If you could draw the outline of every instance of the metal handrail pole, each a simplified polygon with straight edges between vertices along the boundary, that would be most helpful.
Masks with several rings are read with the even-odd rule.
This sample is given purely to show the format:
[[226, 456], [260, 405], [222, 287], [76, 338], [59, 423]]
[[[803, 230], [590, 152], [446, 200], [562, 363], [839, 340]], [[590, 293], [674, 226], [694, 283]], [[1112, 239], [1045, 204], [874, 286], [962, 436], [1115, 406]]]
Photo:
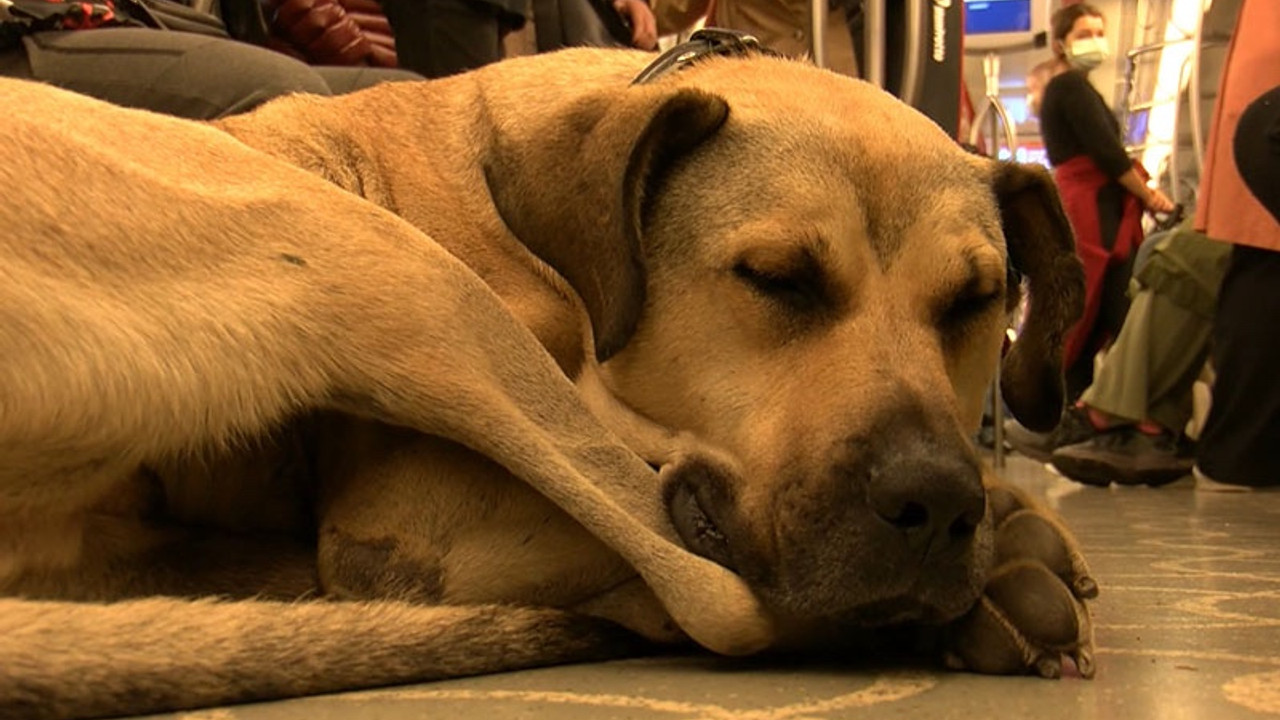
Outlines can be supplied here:
[[1203, 176], [1203, 154], [1204, 150], [1203, 125], [1201, 117], [1202, 87], [1201, 80], [1202, 46], [1204, 23], [1204, 4], [1202, 0], [1196, 22], [1194, 37], [1195, 41], [1191, 57], [1191, 65], [1188, 92], [1189, 97], [1188, 102], [1193, 148], [1193, 156], [1198, 178]]
[[1171, 45], [1179, 44], [1193, 41], [1195, 37], [1184, 37], [1136, 47], [1126, 52], [1126, 56], [1130, 59], [1146, 54], [1160, 51]]
[[997, 98], [993, 102], [993, 107], [996, 109], [995, 116], [999, 118], [999, 122], [1004, 126], [1004, 132], [1006, 143], [1011, 160], [1015, 158], [1018, 147], [1015, 132], [1006, 108]]
[[885, 88], [886, 38], [885, 0], [865, 0], [863, 4], [864, 29], [863, 33], [864, 45], [864, 61], [862, 71], [862, 78], [878, 87]]
[[[996, 363], [996, 370], [991, 388], [991, 408], [993, 427], [993, 465], [997, 470], [1006, 466], [1004, 443], [1004, 409], [1000, 392], [1000, 357]], [[993, 83], [989, 75], [987, 81], [987, 107], [983, 110], [990, 109], [992, 157], [997, 160], [999, 156], [999, 126], [1003, 118], [1007, 118], [1000, 103], [998, 96], [991, 93]], [[995, 64], [995, 71], [998, 75], [998, 60]], [[989, 66], [984, 58], [984, 70]], [[994, 57], [994, 53], [989, 53], [987, 57]], [[1010, 151], [1012, 159], [1012, 147]]]
[[[1178, 107], [1180, 103], [1176, 103], [1171, 128], [1171, 150], [1169, 164], [1168, 163], [1171, 190], [1175, 199], [1179, 196], [1181, 187], [1180, 183], [1181, 175], [1179, 168], [1178, 154], [1180, 145], [1180, 127]], [[1180, 67], [1178, 81], [1179, 97], [1182, 93], [1183, 81], [1189, 67], [1190, 55]]]
[[968, 141], [969, 145], [977, 147], [982, 134], [982, 125], [986, 119], [986, 115], [991, 108], [990, 103], [986, 103], [976, 115], [971, 125]]
[[1006, 465], [1005, 456], [1004, 407], [1000, 392], [1001, 376], [1001, 360], [997, 359], [995, 371], [990, 391], [991, 409], [993, 428], [993, 466], [998, 469]]
[[[1011, 160], [1016, 158], [1017, 145], [1016, 132], [1006, 109], [1000, 99], [999, 86], [1000, 60], [996, 52], [988, 52], [983, 58], [983, 65], [987, 103], [979, 117], [975, 119], [975, 131], [990, 111], [992, 154], [993, 158], [999, 158], [999, 144], [1000, 126], [1003, 125], [1006, 145]], [[999, 393], [1000, 379], [1000, 363], [998, 359], [991, 389], [991, 410], [993, 426], [993, 466], [998, 469], [1006, 465], [1004, 442], [1004, 407]], [[971, 145], [977, 135], [971, 131]]]
[[899, 93], [900, 99], [914, 107], [919, 107], [922, 93], [922, 59], [921, 55], [922, 41], [928, 30], [924, 25], [925, 18], [924, 7], [932, 0], [905, 0], [906, 4], [904, 36], [905, 60], [903, 67], [901, 87]]
[[827, 68], [826, 47], [826, 33], [829, 17], [829, 11], [828, 0], [811, 0], [810, 7], [810, 36], [811, 58], [816, 67]]

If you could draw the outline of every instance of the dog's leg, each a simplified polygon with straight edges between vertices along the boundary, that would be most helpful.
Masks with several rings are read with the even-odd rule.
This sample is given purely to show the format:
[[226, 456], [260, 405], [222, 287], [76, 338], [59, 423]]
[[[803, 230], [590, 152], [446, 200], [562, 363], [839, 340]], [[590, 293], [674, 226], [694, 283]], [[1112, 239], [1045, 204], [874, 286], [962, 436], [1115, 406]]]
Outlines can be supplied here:
[[[403, 683], [633, 655], [646, 647], [638, 637], [609, 622], [555, 610], [493, 606], [425, 607], [393, 602], [323, 602], [301, 603], [192, 601], [149, 599], [102, 605], [0, 599], [0, 658], [21, 658], [23, 667], [0, 666], [0, 720], [27, 720], [133, 714]], [[67, 636], [78, 638], [73, 646], [49, 647]]]
[[562, 608], [612, 620], [650, 639], [667, 642], [686, 640], [634, 569], [554, 504], [489, 459], [452, 442], [374, 423], [334, 417], [323, 435], [342, 438], [341, 444], [321, 442], [316, 464], [322, 469], [318, 546], [319, 577], [325, 596], [352, 599], [393, 598], [431, 604], [462, 605], [506, 603]]
[[[768, 618], [744, 583], [729, 571], [682, 549], [652, 528], [669, 528], [655, 472], [597, 422], [579, 400], [575, 388], [527, 330], [511, 317], [490, 290], [455, 259], [423, 239], [412, 248], [383, 248], [378, 265], [382, 280], [372, 285], [362, 276], [328, 278], [328, 284], [346, 280], [341, 289], [348, 301], [334, 316], [333, 336], [343, 337], [348, 355], [338, 359], [337, 391], [341, 409], [455, 441], [493, 460], [542, 493], [635, 567], [686, 632], [705, 647], [731, 655], [759, 650], [772, 640]], [[430, 295], [419, 297], [420, 288], [432, 288]]]
[[967, 614], [948, 627], [946, 660], [953, 668], [1000, 674], [1034, 672], [1047, 678], [1060, 676], [1062, 655], [1070, 657], [1083, 677], [1092, 677], [1095, 671], [1092, 620], [1085, 601], [1097, 596], [1098, 588], [1071, 533], [1049, 512], [1020, 490], [987, 477], [989, 508], [994, 522], [996, 561], [980, 600]]
[[333, 417], [323, 436], [343, 438], [341, 444], [321, 442], [315, 461], [322, 475], [318, 517], [318, 553], [321, 584], [326, 596], [348, 599], [391, 598], [444, 605], [511, 604], [565, 608], [635, 575], [635, 570], [557, 506], [492, 460], [454, 442], [372, 422]]
[[[768, 619], [741, 578], [671, 542], [654, 471], [591, 417], [568, 380], [535, 339], [469, 269], [409, 224], [310, 175], [267, 159], [216, 131], [114, 108], [32, 85], [6, 85], [7, 132], [0, 135], [0, 185], [7, 189], [0, 213], [11, 232], [0, 235], [0, 481], [0, 568], [32, 548], [13, 528], [49, 520], [51, 508], [70, 516], [94, 505], [137, 466], [212, 447], [232, 447], [308, 411], [329, 407], [451, 439], [491, 459], [556, 503], [637, 570], [692, 638], [717, 651], [733, 653], [757, 650], [772, 641]], [[144, 683], [185, 686], [198, 671], [229, 680], [220, 699], [314, 691], [317, 685], [291, 685], [237, 666], [254, 654], [285, 666], [290, 653], [313, 653], [305, 624], [330, 606], [230, 604], [225, 614], [175, 602], [144, 621], [155, 630], [130, 639], [128, 619], [107, 608], [78, 608], [37, 626], [46, 648], [5, 635], [0, 672], [16, 693], [40, 670], [67, 666], [56, 689], [77, 697], [123, 683], [127, 692], [99, 695], [104, 709], [149, 694]], [[442, 610], [423, 609], [420, 622], [387, 622], [387, 629], [417, 648], [429, 647]], [[352, 677], [341, 654], [328, 672], [298, 663], [338, 687], [396, 677]], [[324, 628], [328, 642], [348, 643], [365, 607]], [[134, 651], [154, 657], [150, 674], [122, 667]], [[5, 622], [37, 623], [7, 606], [0, 613]], [[88, 124], [119, 131], [90, 137], [74, 129]], [[95, 663], [93, 673], [78, 671], [80, 646]], [[401, 679], [430, 677], [430, 666], [406, 670]], [[486, 622], [473, 641], [486, 643], [494, 627]], [[239, 650], [238, 656], [212, 654], [218, 643]], [[48, 123], [50, 112], [80, 122]], [[182, 654], [186, 643], [212, 653]], [[277, 637], [275, 650], [256, 641]]]
[[[397, 218], [334, 189], [298, 206], [283, 202], [244, 221], [259, 224], [249, 236], [222, 227], [190, 228], [186, 254], [154, 283], [109, 274], [128, 263], [95, 267], [92, 274], [56, 272], [57, 263], [76, 268], [85, 261], [77, 244], [45, 245], [36, 259], [25, 245], [9, 248], [12, 265], [23, 270], [24, 284], [0, 284], [0, 302], [8, 328], [43, 328], [0, 351], [0, 387], [12, 388], [14, 406], [29, 409], [21, 418], [0, 417], [1, 504], [34, 514], [78, 473], [116, 471], [119, 465], [178, 455], [204, 443], [233, 444], [239, 435], [258, 434], [304, 410], [327, 406], [455, 440], [502, 465], [562, 508], [638, 570], [689, 636], [712, 650], [733, 654], [758, 650], [772, 641], [768, 619], [743, 581], [725, 569], [682, 549], [654, 529], [668, 527], [654, 471], [593, 419], [553, 360], [479, 279], [443, 249]], [[120, 227], [112, 237], [130, 237], [129, 257], [176, 257], [146, 228]], [[322, 235], [299, 233], [311, 213], [327, 218]], [[179, 197], [169, 204], [191, 208], [204, 198]], [[216, 203], [203, 211], [211, 218], [228, 208]]]

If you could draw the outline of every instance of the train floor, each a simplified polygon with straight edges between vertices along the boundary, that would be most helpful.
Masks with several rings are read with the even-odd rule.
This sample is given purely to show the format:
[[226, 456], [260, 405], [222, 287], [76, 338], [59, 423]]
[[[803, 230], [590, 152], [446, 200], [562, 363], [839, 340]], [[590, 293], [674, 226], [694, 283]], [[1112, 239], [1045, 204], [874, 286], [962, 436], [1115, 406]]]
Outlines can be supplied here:
[[1070, 673], [1058, 681], [1026, 677], [992, 677], [932, 670], [882, 667], [873, 662], [841, 668], [730, 663], [707, 657], [654, 658], [554, 668], [405, 687], [177, 714], [173, 720], [284, 720], [462, 718], [493, 720], [589, 719], [594, 720], [825, 720], [903, 718], [1033, 718], [1037, 720], [1228, 720], [1280, 716], [1280, 493], [1209, 493], [1195, 490], [1190, 478], [1162, 488], [1087, 488], [1060, 478], [1038, 464], [1014, 454], [1002, 472], [1061, 511], [1081, 540], [1103, 592], [1095, 603], [1098, 673], [1092, 681]]

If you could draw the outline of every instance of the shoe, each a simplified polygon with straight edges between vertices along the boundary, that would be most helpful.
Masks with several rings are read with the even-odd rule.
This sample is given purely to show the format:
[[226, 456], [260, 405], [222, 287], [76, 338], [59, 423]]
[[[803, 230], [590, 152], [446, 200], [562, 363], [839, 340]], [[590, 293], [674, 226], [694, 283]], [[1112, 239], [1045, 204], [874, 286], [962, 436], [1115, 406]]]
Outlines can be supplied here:
[[1087, 441], [1059, 448], [1052, 453], [1050, 463], [1064, 476], [1088, 485], [1105, 487], [1111, 484], [1161, 486], [1177, 481], [1191, 473], [1194, 465], [1194, 458], [1189, 446], [1168, 433], [1149, 435], [1130, 426], [1104, 432]]
[[1085, 409], [1078, 407], [1071, 407], [1062, 414], [1059, 424], [1050, 433], [1037, 433], [1029, 430], [1013, 419], [1007, 420], [1004, 426], [1006, 444], [1016, 451], [1039, 462], [1048, 462], [1056, 449], [1086, 441], [1097, 435], [1099, 431], [1094, 428]]
[[1243, 493], [1252, 492], [1253, 488], [1249, 486], [1235, 485], [1218, 482], [1202, 472], [1199, 466], [1197, 465], [1192, 468], [1192, 473], [1195, 479], [1195, 490], [1205, 492], [1232, 493]]

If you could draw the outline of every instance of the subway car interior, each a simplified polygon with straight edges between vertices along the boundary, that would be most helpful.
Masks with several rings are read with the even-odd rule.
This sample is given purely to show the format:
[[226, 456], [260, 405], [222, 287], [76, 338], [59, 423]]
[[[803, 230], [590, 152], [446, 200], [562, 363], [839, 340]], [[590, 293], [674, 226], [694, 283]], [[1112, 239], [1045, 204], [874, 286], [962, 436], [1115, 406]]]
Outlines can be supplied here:
[[[179, 453], [138, 462], [127, 490], [105, 495], [83, 517], [132, 513], [146, 527], [179, 522], [190, 503], [223, 504], [208, 522], [228, 523], [231, 533], [262, 533], [258, 516], [289, 524], [289, 552], [319, 553], [303, 573], [318, 578], [301, 593], [275, 592], [282, 584], [194, 593], [225, 597], [225, 604], [191, 599], [191, 624], [160, 614], [136, 622], [98, 621], [70, 607], [177, 593], [162, 581], [113, 594], [64, 569], [34, 570], [37, 562], [64, 557], [56, 527], [26, 504], [24, 473], [37, 459], [74, 456], [78, 438], [39, 435], [41, 413], [53, 406], [25, 389], [42, 380], [0, 367], [0, 718], [159, 717], [167, 720], [302, 720], [311, 718], [484, 718], [488, 720], [880, 720], [884, 719], [1241, 720], [1280, 716], [1280, 0], [0, 0], [0, 97], [10, 97], [6, 74], [94, 96], [94, 87], [110, 86], [101, 99], [155, 113], [185, 116], [172, 137], [214, 132], [188, 121], [212, 121], [252, 148], [246, 167], [275, 169], [278, 157], [310, 169], [326, 163], [326, 152], [346, 163], [341, 171], [317, 171], [332, 183], [383, 206], [369, 219], [388, 233], [427, 231], [495, 288], [511, 314], [532, 330], [573, 382], [553, 390], [583, 397], [597, 415], [627, 405], [627, 421], [603, 422], [641, 458], [626, 470], [665, 484], [645, 500], [529, 482], [567, 513], [561, 542], [542, 555], [525, 552], [540, 543], [544, 527], [559, 526], [550, 511], [524, 534], [533, 510], [467, 510], [525, 496], [497, 484], [469, 491], [465, 501], [406, 491], [377, 506], [372, 493], [323, 480], [325, 461], [345, 468], [352, 457], [339, 442], [370, 455], [386, 473], [412, 460], [400, 433], [421, 429], [395, 404], [407, 402], [399, 388], [381, 386], [383, 395], [326, 385], [315, 405], [280, 411], [273, 424], [304, 418], [298, 438], [272, 467], [273, 483], [300, 463], [307, 479], [244, 494], [182, 494], [168, 480]], [[857, 388], [849, 397], [873, 397], [875, 379], [932, 377], [895, 368], [840, 367], [840, 358], [814, 357], [780, 372], [767, 362], [731, 358], [731, 350], [680, 344], [693, 335], [656, 326], [641, 313], [613, 326], [598, 317], [626, 303], [624, 281], [595, 265], [580, 275], [571, 254], [595, 252], [591, 238], [615, 232], [643, 245], [651, 228], [670, 233], [716, 194], [715, 183], [759, 190], [718, 203], [719, 213], [765, 217], [792, 192], [823, 218], [842, 199], [810, 202], [810, 187], [786, 186], [787, 178], [810, 177], [789, 167], [784, 151], [766, 153], [773, 165], [738, 163], [722, 151], [764, 111], [754, 104], [737, 116], [735, 96], [698, 114], [673, 102], [643, 132], [616, 136], [616, 143], [635, 143], [630, 159], [610, 161], [612, 145], [589, 133], [620, 126], [636, 111], [627, 99], [653, 92], [707, 67], [707, 83], [681, 97], [687, 106], [718, 92], [712, 81], [748, 94], [754, 79], [742, 73], [729, 80], [711, 72], [763, 47], [822, 71], [808, 76], [817, 87], [833, 73], [871, 108], [862, 117], [856, 103], [798, 88], [827, 116], [816, 123], [795, 119], [797, 131], [779, 136], [789, 119], [770, 125], [769, 138], [813, 138], [814, 127], [881, 148], [904, 167], [950, 158], [932, 174], [971, 183], [965, 195], [899, 189], [891, 181], [850, 175], [860, 184], [858, 207], [891, 208], [886, 218], [867, 209], [868, 227], [907, 228], [904, 233], [945, 235], [977, 218], [1004, 266], [993, 275], [971, 275], [960, 300], [938, 312], [978, 316], [991, 348], [976, 361], [958, 359], [965, 341], [951, 329], [923, 342], [906, 362], [932, 363], [945, 389], [923, 390], [924, 409], [879, 412], [865, 437], [842, 440], [837, 480], [853, 483], [829, 500], [814, 501], [802, 476], [807, 458], [794, 448], [833, 431], [822, 421], [832, 393], [805, 390], [804, 367]], [[808, 608], [805, 622], [784, 629], [808, 640], [850, 630], [819, 653], [778, 642], [774, 652], [703, 652], [684, 618], [738, 613], [712, 584], [668, 569], [672, 600], [656, 588], [648, 570], [628, 575], [602, 560], [609, 592], [552, 607], [613, 619], [656, 606], [664, 619], [653, 636], [694, 637], [695, 643], [635, 643], [634, 652], [532, 650], [502, 634], [506, 616], [475, 616], [463, 633], [480, 650], [459, 650], [418, 674], [380, 674], [379, 667], [411, 665], [417, 646], [400, 637], [393, 649], [375, 657], [356, 657], [379, 636], [363, 620], [305, 628], [309, 615], [273, 635], [231, 614], [212, 630], [201, 629], [199, 614], [239, 603], [290, 600], [289, 607], [352, 605], [380, 613], [375, 604], [425, 595], [428, 604], [467, 606], [481, 601], [520, 607], [567, 596], [556, 575], [530, 569], [573, 567], [573, 582], [595, 569], [567, 559], [603, 544], [636, 566], [658, 555], [657, 544], [626, 554], [651, 535], [661, 546], [678, 548], [679, 566], [739, 571], [750, 588], [782, 582], [818, 567], [822, 577], [806, 588], [828, 589], [842, 581], [891, 583], [893, 576], [921, 578], [912, 587], [940, 587], [956, 547], [985, 558], [994, 570], [963, 610], [929, 622], [894, 604], [917, 590], [882, 596], [875, 617], [890, 619], [868, 626], [818, 608], [827, 594], [787, 601]], [[66, 306], [69, 313], [92, 307], [85, 322], [26, 312], [43, 306], [55, 290], [91, 291], [122, 263], [138, 262], [135, 272], [176, 274], [167, 295], [149, 295], [162, 316], [175, 296], [194, 304], [207, 273], [227, 272], [228, 264], [196, 268], [195, 251], [180, 262], [144, 260], [108, 239], [59, 261], [55, 251], [27, 250], [50, 239], [78, 193], [89, 199], [99, 178], [119, 189], [141, 164], [118, 165], [126, 170], [97, 172], [97, 152], [59, 150], [54, 141], [31, 141], [73, 127], [75, 138], [96, 137], [108, 148], [114, 131], [62, 95], [36, 98], [46, 106], [80, 114], [40, 122], [21, 120], [0, 163], [19, 169], [0, 177], [10, 189], [38, 181], [22, 169], [58, 161], [76, 181], [61, 191], [11, 196], [0, 204], [0, 364], [43, 371], [73, 350], [55, 350], [39, 366], [21, 363], [51, 347], [41, 333], [78, 333], [95, 338], [104, 316], [122, 318], [130, 294], [115, 287]], [[753, 305], [791, 314], [768, 351], [785, 357], [836, 342], [812, 329], [828, 321], [799, 316], [818, 306], [817, 317], [836, 317], [847, 307], [888, 307], [853, 291], [831, 292], [833, 260], [793, 237], [789, 249], [747, 252], [721, 274], [705, 272], [706, 284], [723, 288], [750, 288]], [[218, 394], [197, 361], [164, 359], [164, 348], [213, 347], [210, 337], [287, 343], [294, 325], [244, 326], [241, 318], [224, 318], [205, 330], [175, 321], [146, 349], [158, 369], [119, 382], [141, 398], [149, 381], [212, 388], [209, 403], [248, 404], [249, 391]], [[452, 467], [522, 479], [524, 437], [478, 409], [498, 391], [462, 399], [449, 421], [468, 429], [470, 439], [432, 457], [447, 457]], [[300, 68], [344, 67], [317, 87], [287, 84], [269, 92], [263, 79], [244, 98], [208, 103], [199, 98], [202, 71], [225, 83], [238, 73], [265, 72], [263, 64], [213, 53], [216, 41], [256, 44]], [[235, 549], [218, 557], [198, 555], [212, 544], [183, 545], [185, 554], [161, 554], [159, 540], [147, 540], [143, 570], [112, 559], [83, 576], [145, 578], [154, 566], [171, 573], [191, 569], [192, 575], [254, 558], [244, 578], [282, 567], [275, 544], [252, 545], [236, 534]], [[738, 333], [722, 320], [704, 320], [715, 310], [747, 324], [747, 301], [736, 290], [669, 290], [663, 283], [697, 274], [664, 266], [660, 274], [650, 268], [645, 312], [686, 322], [711, 322], [720, 338]], [[325, 252], [279, 243], [280, 263], [290, 273], [260, 292], [241, 278], [217, 295], [208, 307], [241, 307], [231, 294], [289, 296], [304, 318], [320, 317], [320, 306], [342, 297], [344, 303], [365, 308], [356, 290], [330, 282], [326, 294], [307, 296], [297, 277], [324, 270]], [[107, 46], [82, 47], [83, 38], [146, 28], [167, 36], [195, 33], [204, 39], [200, 57], [179, 44], [164, 44], [143, 53], [181, 60], [129, 97], [115, 95], [147, 71], [123, 57], [134, 50]], [[486, 349], [504, 331], [471, 305], [459, 305], [447, 332], [471, 332], [482, 340], [465, 348], [454, 336], [440, 336], [471, 360], [441, 364], [439, 373], [506, 372], [509, 366], [554, 367], [541, 358], [494, 362]], [[1046, 396], [1062, 395], [1049, 422], [1027, 418], [1010, 396], [1027, 371], [1013, 361], [1018, 349], [1039, 342], [1055, 359]], [[371, 509], [382, 506], [409, 529], [445, 533], [414, 513], [448, 512], [483, 518], [446, 543], [429, 563], [399, 555], [411, 545]], [[530, 249], [493, 245], [471, 257], [476, 242], [469, 234], [455, 246], [435, 236], [466, 223], [416, 219], [417, 201], [404, 188], [433, 198], [463, 198], [448, 209], [476, 226], [519, 237]], [[483, 45], [443, 20], [450, 12], [497, 18], [497, 35], [489, 31], [485, 53], [462, 73], [436, 72], [426, 57], [435, 45], [456, 47], [462, 56]], [[645, 68], [616, 100], [580, 104], [569, 122], [554, 125], [543, 121], [605, 69], [624, 66]], [[202, 478], [231, 469], [251, 479], [274, 441], [252, 441], [243, 427], [211, 441], [223, 453], [244, 446], [236, 465], [201, 464]], [[367, 352], [410, 341], [413, 332], [391, 329], [376, 337], [364, 329], [403, 319], [376, 312], [343, 315], [343, 331], [367, 339]], [[791, 438], [777, 482], [789, 488], [761, 490], [718, 478], [749, 475], [770, 444]], [[898, 278], [892, 265], [923, 268], [916, 277], [943, 275], [954, 265], [875, 247], [864, 274]], [[774, 421], [753, 421], [755, 436], [738, 444], [716, 413], [757, 417], [742, 406], [772, 398], [781, 404]], [[302, 324], [306, 348], [346, 369], [348, 342], [319, 323]], [[446, 110], [417, 117], [405, 95], [375, 95], [401, 83], [366, 79], [376, 72], [405, 73], [389, 80], [419, 82], [424, 74], [430, 103]], [[95, 371], [115, 367], [115, 359], [105, 356], [82, 361], [83, 375], [55, 380], [81, 394], [68, 408], [96, 406]], [[610, 445], [546, 434], [593, 469], [614, 468]], [[281, 397], [303, 398], [315, 373], [308, 360], [282, 359]], [[429, 128], [472, 112], [462, 98], [516, 88], [479, 114], [476, 124], [446, 131]], [[919, 430], [899, 431], [922, 417], [921, 426], [938, 427], [933, 417], [966, 418], [956, 449]], [[976, 510], [952, 510], [956, 502], [939, 488], [964, 473], [979, 493]], [[875, 528], [861, 535], [837, 524], [845, 516], [829, 509], [842, 502], [869, 508]], [[390, 291], [410, 270], [385, 271], [364, 256], [345, 264], [377, 276], [369, 291]], [[764, 570], [751, 570], [751, 559], [791, 545], [783, 538], [794, 529], [811, 544]], [[166, 173], [166, 162], [188, 162], [174, 155], [154, 162], [171, 186], [205, 188], [199, 170]], [[445, 182], [396, 165], [475, 162]], [[742, 551], [746, 508], [771, 520], [766, 538]], [[519, 422], [558, 423], [559, 405], [546, 398], [530, 405]], [[1072, 320], [1046, 332], [1044, 307], [1071, 296]], [[187, 422], [179, 414], [186, 396], [165, 390], [160, 414], [172, 428]], [[514, 146], [537, 133], [555, 134], [557, 159]], [[684, 479], [686, 457], [704, 451], [700, 430], [725, 442]], [[710, 213], [702, 221], [728, 238], [759, 230]], [[881, 533], [907, 538], [915, 555], [867, 547]], [[228, 637], [194, 649], [195, 659], [182, 667], [164, 656], [202, 638]], [[321, 513], [348, 514], [367, 539], [356, 543]], [[85, 521], [82, 556], [113, 558], [93, 539], [98, 520]], [[892, 295], [894, 303], [912, 303], [915, 291], [877, 279], [874, 291]], [[259, 646], [310, 643], [318, 654], [270, 655]], [[165, 85], [176, 99], [172, 105], [149, 107], [141, 92]], [[405, 154], [369, 159], [384, 130]], [[646, 57], [619, 62], [569, 45], [620, 46], [609, 52]], [[144, 327], [118, 319], [120, 343], [146, 340]], [[520, 534], [508, 551], [476, 551], [491, 536]], [[334, 408], [367, 424], [333, 436]], [[360, 139], [340, 139], [328, 120], [364, 125]], [[297, 96], [257, 106], [271, 95], [297, 92], [335, 96], [297, 105]], [[458, 559], [500, 555], [493, 577]], [[104, 207], [93, 217], [146, 216], [136, 205]], [[276, 360], [247, 352], [231, 365], [254, 371]], [[220, 409], [210, 405], [190, 416], [192, 428], [218, 422]], [[416, 365], [402, 353], [380, 366], [391, 377]], [[701, 262], [687, 243], [663, 240], [683, 263]], [[171, 229], [190, 218], [181, 212], [136, 227]], [[293, 155], [273, 138], [302, 132], [304, 148]], [[519, 70], [554, 51], [579, 60]], [[655, 531], [627, 516], [661, 506]], [[90, 53], [105, 58], [92, 74], [70, 75]], [[894, 471], [919, 490], [879, 490]], [[529, 464], [551, 475], [571, 467], [570, 459]], [[571, 311], [572, 335], [542, 330]], [[674, 397], [664, 386], [681, 387], [688, 393], [679, 402], [646, 399], [645, 393]], [[954, 453], [970, 469], [958, 471], [929, 454]], [[155, 649], [130, 634], [173, 633]], [[252, 223], [227, 223], [230, 235], [253, 239]], [[6, 125], [28, 104], [3, 99]], [[916, 331], [888, 323], [876, 340], [891, 345], [885, 336]], [[89, 457], [84, 467], [110, 466], [110, 450]], [[258, 200], [240, 194], [225, 202], [237, 212]], [[872, 582], [859, 575], [859, 564], [889, 574]], [[1055, 237], [1060, 243], [1054, 279], [1046, 280]], [[529, 256], [533, 270], [510, 270], [513, 256]], [[1021, 580], [1038, 572], [1053, 578], [1052, 588]], [[327, 684], [290, 684], [303, 675], [336, 679]], [[652, 446], [641, 422], [665, 427]], [[56, 282], [30, 279], [46, 261]], [[533, 381], [511, 380], [502, 391], [519, 394]], [[703, 157], [720, 158], [700, 175], [690, 168]], [[997, 320], [985, 300], [1008, 297]], [[570, 641], [530, 631], [530, 643]], [[489, 587], [519, 587], [512, 595], [486, 595]], [[376, 85], [359, 91], [339, 90], [338, 82]], [[689, 369], [708, 366], [705, 354], [724, 368], [716, 371]], [[316, 199], [317, 213], [342, 203]], [[921, 217], [943, 219], [926, 227], [910, 225]], [[965, 256], [973, 269], [983, 258], [978, 250]], [[386, 97], [388, 109], [357, 97]], [[49, 417], [68, 419], [72, 410], [49, 410]], [[209, 178], [221, 177], [228, 166], [209, 167]], [[650, 262], [639, 254], [629, 256], [632, 267]], [[131, 454], [144, 440], [124, 438]], [[253, 507], [242, 524], [235, 508]], [[333, 233], [326, 219], [313, 234]], [[848, 469], [866, 456], [871, 468]], [[104, 531], [103, 538], [124, 538], [123, 531]], [[901, 432], [917, 433], [899, 449]], [[524, 235], [575, 239], [529, 240]], [[405, 620], [406, 636], [420, 629]], [[472, 460], [457, 460], [462, 454], [480, 453]]]

